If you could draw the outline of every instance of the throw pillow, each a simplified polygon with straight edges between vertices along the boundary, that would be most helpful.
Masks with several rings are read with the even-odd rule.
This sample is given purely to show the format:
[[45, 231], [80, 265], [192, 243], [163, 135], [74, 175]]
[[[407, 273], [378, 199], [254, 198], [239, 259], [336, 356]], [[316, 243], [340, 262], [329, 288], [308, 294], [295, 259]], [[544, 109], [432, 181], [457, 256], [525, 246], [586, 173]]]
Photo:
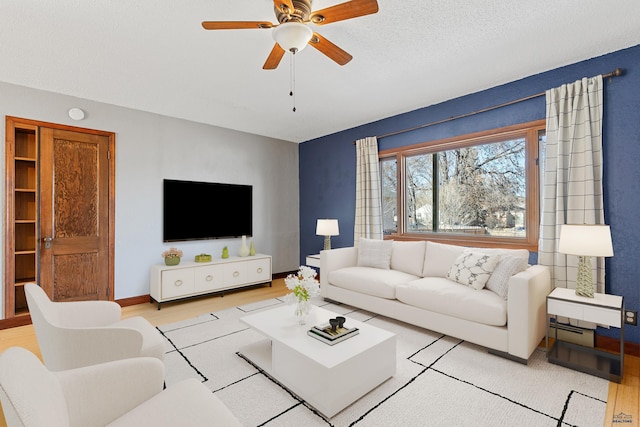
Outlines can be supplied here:
[[425, 248], [426, 246], [424, 241], [408, 242], [410, 241], [394, 241], [392, 249], [391, 264], [391, 269], [400, 271], [417, 276], [421, 276], [425, 257]]
[[515, 249], [493, 248], [478, 248], [470, 247], [467, 249], [473, 250], [491, 255], [508, 256], [513, 256], [523, 258], [527, 260], [529, 259], [529, 251], [525, 249]]
[[506, 300], [508, 296], [508, 283], [511, 276], [523, 271], [528, 267], [528, 263], [526, 259], [518, 256], [501, 256], [500, 260], [487, 282], [486, 287]]
[[359, 238], [358, 259], [358, 266], [365, 267], [370, 267], [384, 269], [389, 269], [390, 265], [392, 250], [393, 240], [380, 240], [364, 238]]
[[499, 261], [500, 257], [496, 255], [491, 255], [479, 252], [466, 251], [458, 257], [449, 271], [447, 278], [480, 291], [485, 285]]
[[425, 258], [422, 276], [425, 277], [439, 277], [446, 278], [451, 267], [459, 256], [464, 253], [465, 247], [461, 246], [437, 243], [431, 241], [427, 241], [425, 254]]

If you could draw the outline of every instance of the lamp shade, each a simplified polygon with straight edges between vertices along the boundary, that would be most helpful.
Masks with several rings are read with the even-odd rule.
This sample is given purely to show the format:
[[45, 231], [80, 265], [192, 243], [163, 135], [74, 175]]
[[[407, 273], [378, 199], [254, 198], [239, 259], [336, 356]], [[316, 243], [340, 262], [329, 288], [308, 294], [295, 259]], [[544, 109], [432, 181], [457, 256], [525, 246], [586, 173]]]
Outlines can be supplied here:
[[317, 219], [316, 235], [327, 236], [335, 236], [339, 235], [339, 228], [337, 219]]
[[272, 35], [274, 39], [280, 46], [280, 47], [286, 51], [292, 51], [297, 52], [302, 50], [307, 45], [313, 34], [313, 31], [307, 25], [296, 22], [286, 22], [279, 25], [273, 30]]
[[582, 256], [610, 257], [613, 256], [613, 252], [610, 228], [608, 225], [562, 225], [560, 233], [558, 252], [566, 254]]

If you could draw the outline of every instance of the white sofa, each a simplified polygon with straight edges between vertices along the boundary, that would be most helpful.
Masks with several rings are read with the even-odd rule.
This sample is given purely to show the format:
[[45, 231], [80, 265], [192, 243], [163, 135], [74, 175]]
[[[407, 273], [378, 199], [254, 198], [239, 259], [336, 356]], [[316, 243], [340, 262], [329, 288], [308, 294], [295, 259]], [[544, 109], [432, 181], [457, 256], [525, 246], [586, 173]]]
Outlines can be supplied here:
[[[347, 304], [486, 347], [493, 353], [525, 363], [544, 336], [546, 323], [545, 301], [550, 289], [550, 275], [548, 267], [528, 264], [529, 252], [525, 250], [474, 248], [420, 241], [408, 242], [361, 239], [360, 246], [321, 251], [320, 272], [321, 296], [329, 300]], [[475, 274], [474, 265], [467, 271], [464, 263], [481, 257], [481, 274]]]

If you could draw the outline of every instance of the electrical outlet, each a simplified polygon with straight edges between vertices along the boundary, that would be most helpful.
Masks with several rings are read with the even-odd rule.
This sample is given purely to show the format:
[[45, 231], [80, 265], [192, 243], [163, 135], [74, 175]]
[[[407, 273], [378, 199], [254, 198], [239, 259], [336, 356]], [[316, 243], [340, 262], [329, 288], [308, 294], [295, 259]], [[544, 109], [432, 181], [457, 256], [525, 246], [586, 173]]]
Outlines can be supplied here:
[[637, 311], [629, 310], [625, 310], [624, 317], [624, 323], [630, 325], [637, 326], [638, 324], [638, 318], [637, 320], [638, 313]]

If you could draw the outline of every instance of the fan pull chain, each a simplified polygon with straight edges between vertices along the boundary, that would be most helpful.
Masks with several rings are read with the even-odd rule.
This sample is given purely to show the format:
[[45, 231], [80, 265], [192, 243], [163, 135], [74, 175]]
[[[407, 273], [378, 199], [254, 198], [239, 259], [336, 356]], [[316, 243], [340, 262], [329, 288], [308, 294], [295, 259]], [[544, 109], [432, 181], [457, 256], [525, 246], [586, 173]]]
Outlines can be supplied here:
[[293, 112], [296, 112], [296, 108], [295, 85], [295, 57], [296, 49], [291, 49], [292, 54], [290, 64], [290, 96], [292, 97], [293, 103]]

